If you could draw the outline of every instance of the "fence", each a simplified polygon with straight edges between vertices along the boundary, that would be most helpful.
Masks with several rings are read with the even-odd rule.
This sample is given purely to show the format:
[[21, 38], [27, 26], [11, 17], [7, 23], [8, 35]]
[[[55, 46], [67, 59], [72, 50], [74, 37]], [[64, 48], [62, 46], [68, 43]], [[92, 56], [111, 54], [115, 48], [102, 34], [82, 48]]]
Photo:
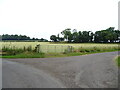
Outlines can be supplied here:
[[6, 50], [10, 50], [8, 49], [13, 50], [17, 50], [30, 51], [34, 51], [40, 53], [40, 52], [47, 53], [68, 53], [73, 52], [73, 46], [65, 45], [42, 45], [44, 44], [41, 45], [39, 44], [35, 46], [30, 45], [26, 46], [21, 46], [21, 47], [9, 45], [10, 46], [3, 46], [0, 50], [4, 50], [2, 51]]
[[73, 52], [73, 47], [72, 46], [64, 45], [40, 45], [40, 44], [35, 47], [36, 52], [50, 53], [66, 53]]

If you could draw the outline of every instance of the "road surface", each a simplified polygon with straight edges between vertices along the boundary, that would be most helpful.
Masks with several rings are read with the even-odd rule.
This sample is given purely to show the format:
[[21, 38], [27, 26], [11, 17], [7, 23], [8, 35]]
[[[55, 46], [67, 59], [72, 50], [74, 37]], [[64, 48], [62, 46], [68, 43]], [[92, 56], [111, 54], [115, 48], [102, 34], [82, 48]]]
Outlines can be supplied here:
[[67, 57], [55, 58], [42, 58], [22, 59], [3, 59], [3, 86], [4, 88], [8, 87], [12, 87], [25, 88], [25, 87], [30, 88], [37, 88], [48, 87], [46, 88], [53, 87], [58, 87], [77, 88], [117, 88], [118, 86], [118, 69], [114, 61], [115, 56], [118, 55], [118, 52], [108, 52], [106, 53], [101, 53], [88, 55], [78, 56]]
[[3, 88], [47, 88], [45, 87], [54, 88], [61, 88], [63, 87], [62, 84], [60, 84], [57, 80], [53, 78], [41, 71], [34, 68], [30, 67], [26, 65], [24, 65], [17, 63], [3, 60], [3, 83], [2, 81]]

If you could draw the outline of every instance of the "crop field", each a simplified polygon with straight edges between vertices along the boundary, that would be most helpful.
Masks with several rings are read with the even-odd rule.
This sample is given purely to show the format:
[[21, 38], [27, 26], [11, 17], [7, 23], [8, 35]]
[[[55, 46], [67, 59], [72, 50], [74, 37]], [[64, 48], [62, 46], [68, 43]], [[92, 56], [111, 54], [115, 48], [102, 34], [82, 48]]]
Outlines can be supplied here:
[[101, 51], [109, 51], [116, 50], [120, 50], [120, 46], [117, 44], [103, 44], [87, 43], [78, 43], [80, 44], [76, 43], [71, 43], [73, 44], [67, 43], [60, 43], [56, 44], [58, 43], [43, 42], [0, 42], [0, 45], [3, 47], [0, 47], [0, 50], [4, 49], [2, 48], [17, 49], [24, 49], [30, 47], [33, 51], [37, 45], [41, 45], [40, 46], [39, 48], [41, 52], [48, 53], [61, 53], [65, 52], [68, 48], [68, 47], [72, 47], [72, 52], [86, 52]]

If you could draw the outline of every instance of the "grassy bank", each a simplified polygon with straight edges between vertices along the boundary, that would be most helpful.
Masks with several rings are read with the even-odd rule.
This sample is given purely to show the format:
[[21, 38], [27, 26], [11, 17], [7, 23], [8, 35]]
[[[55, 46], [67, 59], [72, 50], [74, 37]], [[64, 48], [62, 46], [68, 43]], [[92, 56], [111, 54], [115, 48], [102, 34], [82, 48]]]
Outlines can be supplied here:
[[[54, 57], [59, 57], [76, 56], [90, 54], [96, 53], [109, 52], [116, 51], [120, 51], [120, 46], [117, 44], [104, 44], [88, 43], [70, 43], [72, 44], [68, 43], [63, 44], [57, 43], [41, 42], [0, 42], [2, 43], [2, 47], [0, 48], [0, 52], [1, 51], [3, 56], [0, 56], [0, 57], [5, 58], [37, 58]], [[41, 45], [37, 48], [36, 47], [37, 45]], [[43, 53], [38, 53], [38, 52], [42, 52]]]
[[120, 56], [117, 56], [115, 60], [117, 65], [120, 67]]
[[26, 49], [30, 49], [29, 48], [33, 50], [35, 49], [36, 45], [40, 45], [40, 51], [44, 53], [63, 53], [65, 50], [66, 48], [67, 50], [68, 46], [72, 46], [76, 52], [81, 50], [81, 53], [83, 50], [83, 53], [85, 49], [85, 51], [89, 50], [89, 51], [91, 50], [96, 51], [94, 50], [98, 51], [96, 50], [102, 51], [106, 50], [106, 51], [110, 49], [114, 50], [117, 49], [118, 49], [118, 44], [114, 43], [116, 44], [112, 44], [108, 43], [110, 44], [106, 43], [108, 44], [96, 43], [61, 43], [45, 42], [0, 42], [0, 44], [2, 44], [0, 48], [1, 51], [2, 48], [17, 49], [24, 49], [22, 50]]
[[15, 55], [8, 55], [0, 56], [2, 58], [44, 58], [45, 56], [45, 54], [43, 53], [30, 52], [22, 52], [24, 53], [20, 53]]
[[[116, 50], [110, 50], [108, 51], [101, 51], [87, 52], [78, 52], [64, 53], [43, 53], [29, 52], [25, 52], [14, 55], [8, 55], [0, 56], [2, 58], [45, 58], [58, 57], [62, 57], [75, 56], [85, 55], [97, 53], [109, 52], [118, 51]], [[120, 66], [120, 63], [119, 64]]]

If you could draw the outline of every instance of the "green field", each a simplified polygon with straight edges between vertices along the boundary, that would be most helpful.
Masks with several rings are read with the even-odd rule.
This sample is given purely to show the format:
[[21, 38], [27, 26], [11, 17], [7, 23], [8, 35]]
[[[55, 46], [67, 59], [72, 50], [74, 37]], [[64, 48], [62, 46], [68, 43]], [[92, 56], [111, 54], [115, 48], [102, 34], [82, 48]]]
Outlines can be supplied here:
[[19, 48], [23, 49], [25, 46], [26, 48], [30, 46], [33, 48], [31, 49], [35, 49], [35, 46], [39, 44], [41, 45], [41, 51], [45, 53], [49, 52], [47, 53], [54, 52], [59, 53], [60, 52], [64, 52], [65, 50], [68, 46], [72, 46], [74, 49], [74, 51], [78, 51], [76, 50], [83, 52], [81, 51], [88, 50], [93, 50], [91, 49], [96, 50], [94, 49], [103, 51], [106, 50], [115, 50], [120, 48], [119, 46], [118, 48], [118, 44], [102, 44], [88, 43], [83, 43], [79, 44], [81, 43], [78, 44], [74, 43], [76, 44], [71, 43], [73, 44], [67, 43], [69, 44], [64, 43], [66, 44], [58, 44], [47, 42], [0, 42], [0, 44], [2, 44], [1, 50], [3, 47], [11, 48], [15, 48], [18, 49]]
[[[28, 51], [33, 51], [32, 52], [34, 51], [36, 46], [39, 45], [40, 45], [39, 49], [38, 51], [42, 53], [44, 53], [48, 56], [61, 56], [61, 54], [67, 54], [69, 56], [82, 55], [85, 54], [94, 53], [105, 52], [116, 51], [120, 50], [120, 46], [117, 44], [100, 44], [96, 43], [98, 44], [94, 43], [59, 43], [43, 42], [0, 42], [1, 47], [0, 48], [1, 51], [4, 51], [1, 53], [7, 53], [9, 55], [16, 55], [18, 52], [21, 56], [21, 52], [22, 53], [27, 51], [27, 53], [24, 53], [23, 57], [25, 57], [25, 54], [28, 54], [29, 56]], [[38, 53], [36, 56], [33, 57], [39, 57]], [[18, 57], [20, 57], [19, 54]], [[9, 53], [13, 53], [11, 54]], [[68, 54], [69, 52], [69, 55]], [[43, 58], [43, 55], [42, 56]]]

